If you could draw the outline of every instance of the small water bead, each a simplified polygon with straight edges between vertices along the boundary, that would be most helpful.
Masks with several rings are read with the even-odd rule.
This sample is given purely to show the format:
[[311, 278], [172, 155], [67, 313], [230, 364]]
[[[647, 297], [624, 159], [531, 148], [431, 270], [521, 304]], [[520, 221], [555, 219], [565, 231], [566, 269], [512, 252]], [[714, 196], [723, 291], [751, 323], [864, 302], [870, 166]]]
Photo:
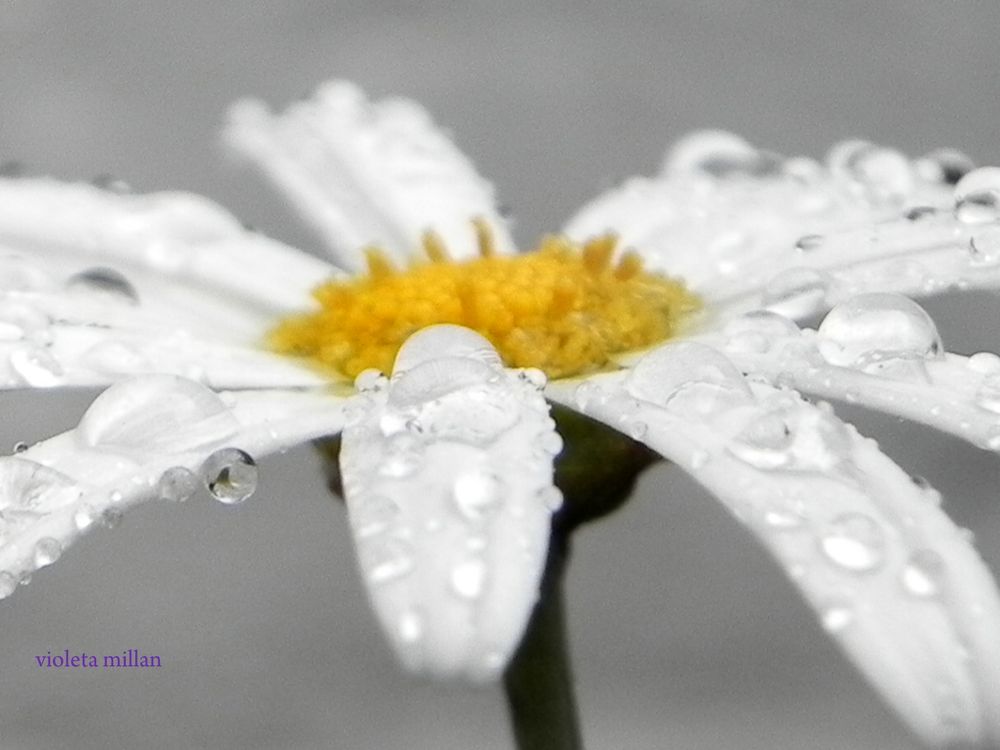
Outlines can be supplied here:
[[916, 174], [912, 163], [901, 153], [895, 150], [874, 145], [865, 141], [855, 140], [837, 143], [828, 154], [828, 164], [832, 173], [864, 188], [872, 199], [899, 201], [912, 193], [916, 185]]
[[967, 366], [971, 371], [984, 374], [990, 374], [1000, 372], [1000, 356], [990, 352], [979, 352], [970, 355], [967, 361]]
[[458, 563], [452, 570], [450, 576], [450, 582], [452, 590], [463, 599], [478, 599], [482, 594], [485, 588], [487, 568], [481, 559], [475, 558]]
[[767, 414], [751, 422], [727, 447], [730, 453], [749, 465], [761, 469], [775, 469], [788, 465], [792, 460], [791, 447], [793, 439], [791, 431], [781, 414]]
[[183, 466], [176, 466], [167, 469], [160, 477], [156, 485], [156, 493], [159, 498], [173, 502], [184, 502], [191, 498], [197, 491], [199, 484], [198, 478], [192, 471]]
[[502, 496], [502, 483], [498, 476], [491, 473], [480, 471], [469, 471], [461, 474], [457, 477], [452, 488], [453, 500], [460, 514], [465, 518], [471, 521], [483, 521], [499, 509]]
[[541, 503], [550, 513], [554, 513], [560, 510], [564, 503], [564, 497], [562, 492], [559, 488], [552, 485], [547, 485], [537, 491], [536, 496]]
[[12, 371], [20, 383], [27, 386], [40, 388], [57, 386], [64, 381], [64, 371], [61, 365], [49, 351], [43, 348], [30, 346], [23, 346], [13, 349], [8, 356], [8, 362]]
[[402, 614], [397, 625], [397, 631], [400, 639], [403, 643], [410, 644], [418, 643], [422, 639], [424, 631], [424, 625], [423, 618], [417, 613], [413, 611], [407, 611]]
[[547, 384], [548, 378], [542, 370], [535, 368], [525, 368], [518, 371], [517, 376], [519, 380], [535, 390], [542, 391]]
[[955, 148], [940, 148], [929, 153], [916, 162], [916, 168], [923, 178], [929, 181], [952, 185], [957, 184], [964, 176], [975, 168], [975, 164], [969, 156]]
[[900, 581], [905, 591], [913, 596], [921, 598], [928, 598], [936, 596], [940, 593], [945, 578], [945, 564], [939, 554], [929, 549], [922, 549], [913, 553], [909, 558], [902, 571]]
[[833, 308], [818, 328], [819, 351], [827, 361], [838, 366], [849, 367], [864, 364], [865, 358], [878, 353], [882, 359], [906, 358], [922, 360], [940, 358], [943, 354], [942, 342], [933, 320], [919, 305], [902, 295], [877, 293], [856, 296]]
[[99, 515], [95, 509], [87, 505], [83, 505], [75, 511], [73, 520], [75, 526], [79, 531], [83, 531], [91, 527], [95, 522], [99, 520]]
[[213, 453], [205, 461], [201, 470], [205, 485], [214, 498], [225, 504], [236, 504], [245, 501], [257, 489], [258, 469], [255, 461], [248, 453], [236, 448], [224, 448]]
[[1000, 264], [1000, 224], [991, 224], [974, 230], [968, 244], [968, 255], [970, 265], [978, 268], [991, 267]]
[[381, 371], [374, 368], [369, 368], [359, 373], [354, 382], [355, 389], [360, 392], [365, 393], [373, 393], [382, 391], [389, 383], [388, 379]]
[[983, 167], [970, 172], [961, 179], [955, 187], [954, 193], [956, 218], [963, 223], [973, 225], [993, 222], [1000, 220], [1000, 167]]
[[66, 282], [67, 291], [94, 293], [114, 299], [118, 301], [134, 305], [139, 303], [139, 296], [137, 291], [124, 275], [113, 268], [95, 267], [70, 276]]
[[974, 399], [976, 405], [985, 410], [995, 414], [1000, 414], [1000, 373], [995, 372], [985, 376], [981, 382], [976, 392]]
[[648, 432], [648, 425], [644, 422], [636, 420], [627, 421], [626, 428], [628, 436], [632, 439], [641, 442]]
[[664, 163], [664, 173], [683, 173], [700, 172], [718, 177], [745, 171], [759, 159], [759, 151], [743, 138], [730, 132], [721, 130], [700, 130], [687, 135], [679, 140], [669, 151]]
[[17, 589], [18, 583], [17, 579], [10, 573], [6, 571], [2, 571], [0, 574], [0, 599], [3, 599], [9, 596]]
[[368, 545], [358, 551], [362, 557], [369, 581], [373, 584], [378, 585], [385, 584], [402, 578], [414, 570], [415, 562], [409, 542], [398, 538]]
[[761, 296], [761, 306], [791, 318], [803, 317], [821, 308], [832, 283], [831, 277], [825, 272], [815, 269], [798, 267], [784, 270], [770, 279], [765, 286]]
[[591, 381], [586, 381], [581, 383], [574, 389], [573, 398], [576, 405], [581, 411], [586, 411], [588, 405], [600, 401], [604, 395], [603, 390], [595, 383]]
[[12, 450], [14, 454], [26, 452], [29, 448], [28, 444], [22, 441], [18, 441], [20, 442], [15, 443]]
[[836, 604], [827, 606], [821, 609], [820, 614], [821, 624], [826, 631], [834, 634], [841, 632], [851, 625], [855, 619], [855, 615], [854, 611], [851, 607], [844, 605]]
[[795, 243], [795, 250], [801, 252], [810, 252], [819, 248], [825, 243], [825, 236], [818, 234], [809, 234], [801, 237]]
[[724, 413], [734, 407], [752, 403], [754, 398], [742, 375], [724, 355], [708, 346], [691, 342], [682, 342], [665, 345], [647, 355], [636, 364], [625, 382], [625, 387], [629, 394], [639, 399], [659, 405], [684, 416], [698, 418]]
[[797, 338], [801, 331], [796, 323], [783, 315], [767, 310], [755, 310], [747, 313], [727, 323], [722, 331], [727, 336], [727, 346], [738, 351], [751, 351], [761, 353], [768, 351], [778, 342], [784, 339]]
[[832, 520], [824, 532], [820, 540], [820, 548], [828, 559], [839, 567], [854, 573], [865, 573], [873, 571], [881, 566], [885, 557], [885, 537], [881, 527], [869, 516], [858, 513], [847, 513], [839, 516]]
[[564, 442], [561, 436], [555, 431], [545, 431], [538, 435], [536, 444], [539, 450], [544, 454], [550, 456], [556, 456], [561, 453], [564, 447]]
[[57, 540], [50, 537], [43, 537], [37, 541], [34, 547], [33, 556], [34, 567], [38, 569], [52, 564], [58, 560], [62, 553], [62, 544]]

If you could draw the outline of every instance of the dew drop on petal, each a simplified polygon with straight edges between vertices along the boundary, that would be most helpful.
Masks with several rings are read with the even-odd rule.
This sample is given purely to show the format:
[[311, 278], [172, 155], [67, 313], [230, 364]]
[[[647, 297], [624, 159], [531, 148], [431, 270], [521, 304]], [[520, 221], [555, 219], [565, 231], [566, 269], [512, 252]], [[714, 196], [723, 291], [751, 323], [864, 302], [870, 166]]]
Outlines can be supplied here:
[[29, 446], [28, 444], [22, 441], [18, 441], [13, 445], [12, 450], [13, 454], [22, 453], [28, 450]]
[[916, 166], [922, 177], [929, 181], [952, 185], [957, 184], [964, 176], [975, 168], [975, 164], [969, 156], [955, 148], [940, 148], [929, 153], [917, 161]]
[[968, 247], [969, 265], [978, 268], [992, 267], [1000, 264], [1000, 224], [993, 223], [975, 229], [970, 237]]
[[885, 540], [883, 531], [873, 519], [866, 515], [858, 513], [848, 513], [836, 517], [823, 532], [820, 541], [821, 550], [829, 560], [842, 569], [856, 573], [867, 573], [875, 570], [883, 564], [885, 553]]
[[472, 359], [462, 358], [440, 358], [413, 366], [402, 373], [394, 376], [392, 389], [389, 395], [389, 403], [394, 407], [403, 408], [420, 404], [470, 388], [488, 383], [496, 371], [483, 363]]
[[848, 367], [859, 367], [874, 359], [935, 359], [942, 356], [943, 348], [940, 336], [932, 319], [921, 307], [908, 298], [897, 294], [873, 293], [858, 295], [834, 307], [821, 323], [818, 330], [819, 353], [831, 364]]
[[455, 506], [463, 517], [471, 521], [480, 521], [491, 515], [499, 509], [501, 498], [502, 485], [500, 479], [494, 474], [481, 471], [468, 471], [460, 474], [456, 477], [452, 490]]
[[561, 509], [564, 503], [564, 497], [562, 492], [559, 488], [552, 485], [548, 485], [538, 490], [537, 495], [542, 504], [549, 512], [554, 513]]
[[[432, 400], [420, 406], [412, 426], [440, 440], [449, 440], [479, 446], [490, 445], [521, 420], [519, 410], [510, 408], [509, 396], [504, 389], [488, 385], [477, 385]], [[407, 428], [411, 429], [409, 422]]]
[[83, 505], [75, 511], [73, 519], [77, 530], [82, 531], [86, 530], [99, 520], [99, 514], [91, 507], [87, 505]]
[[602, 389], [595, 383], [591, 381], [584, 381], [575, 388], [573, 394], [574, 401], [578, 409], [585, 411], [588, 405], [599, 400], [602, 395]]
[[3, 599], [11, 595], [16, 589], [18, 585], [17, 579], [10, 573], [6, 571], [2, 571], [0, 574], [0, 599]]
[[98, 294], [131, 304], [138, 304], [139, 296], [135, 288], [124, 275], [115, 269], [100, 267], [96, 267], [75, 274], [69, 277], [66, 282], [67, 291], [74, 292], [81, 291]]
[[678, 173], [700, 172], [716, 176], [723, 176], [736, 172], [743, 172], [759, 158], [759, 151], [744, 139], [730, 132], [721, 130], [702, 130], [690, 134], [682, 138], [670, 149], [664, 164], [664, 171]]
[[38, 540], [34, 546], [33, 557], [34, 567], [38, 569], [52, 564], [58, 560], [62, 553], [62, 546], [58, 540], [50, 537], [45, 537]]
[[362, 393], [369, 393], [378, 392], [384, 389], [388, 384], [388, 379], [380, 370], [373, 368], [368, 368], [359, 373], [354, 382], [355, 389]]
[[983, 167], [970, 172], [963, 177], [955, 187], [954, 193], [956, 218], [963, 223], [971, 225], [982, 224], [997, 221], [1000, 217], [1000, 167]]
[[922, 549], [913, 553], [906, 562], [900, 577], [900, 581], [905, 591], [914, 597], [928, 598], [936, 596], [941, 590], [945, 573], [945, 565], [940, 555], [929, 549]]
[[245, 501], [257, 489], [258, 469], [255, 461], [248, 453], [236, 448], [224, 448], [213, 453], [206, 459], [201, 470], [205, 485], [214, 498], [225, 504], [236, 504]]
[[828, 166], [834, 175], [864, 189], [870, 199], [900, 201], [913, 192], [916, 184], [916, 174], [912, 163], [901, 153], [895, 150], [877, 146], [868, 142], [859, 140], [839, 142], [833, 146], [828, 155]]
[[415, 568], [415, 562], [409, 542], [402, 539], [395, 538], [372, 544], [370, 548], [362, 549], [363, 565], [370, 582], [375, 585], [385, 584], [408, 575]]
[[831, 277], [826, 273], [815, 269], [798, 267], [781, 271], [767, 282], [761, 295], [761, 304], [770, 310], [792, 318], [803, 317], [821, 308], [831, 285]]
[[494, 370], [503, 366], [501, 359], [492, 345], [486, 338], [467, 328], [449, 324], [426, 326], [404, 342], [397, 354], [393, 369], [394, 375], [411, 370], [417, 366], [443, 358], [473, 360]]
[[476, 599], [482, 595], [486, 579], [486, 565], [481, 559], [475, 558], [457, 564], [453, 568], [450, 575], [450, 582], [452, 590], [460, 597], [466, 599]]
[[8, 356], [9, 365], [15, 376], [22, 384], [30, 387], [41, 388], [57, 386], [63, 382], [64, 372], [61, 365], [49, 351], [43, 348], [30, 346], [21, 346], [12, 350]]
[[776, 469], [787, 465], [791, 460], [792, 433], [786, 422], [780, 414], [770, 413], [755, 419], [738, 435], [728, 445], [729, 452], [745, 463], [759, 469]]
[[767, 310], [756, 310], [744, 314], [727, 323], [722, 331], [727, 337], [727, 346], [738, 351], [751, 351], [761, 353], [768, 351], [778, 342], [784, 339], [798, 336], [800, 329], [795, 322], [781, 314]]
[[160, 477], [156, 485], [157, 496], [162, 499], [173, 502], [184, 502], [191, 498], [197, 491], [199, 482], [194, 472], [183, 466], [176, 466], [167, 469]]
[[1000, 373], [1000, 356], [990, 352], [979, 352], [971, 355], [967, 361], [967, 367], [974, 372], [985, 374]]
[[824, 629], [833, 634], [839, 633], [848, 627], [854, 622], [855, 614], [851, 607], [841, 604], [831, 604], [821, 609], [820, 614], [821, 623]]
[[691, 342], [681, 342], [662, 346], [641, 359], [630, 372], [625, 384], [626, 390], [636, 398], [659, 405], [688, 417], [705, 417], [723, 413], [734, 407], [752, 403], [753, 397], [742, 375], [726, 357], [711, 347]]
[[417, 643], [423, 638], [424, 628], [423, 618], [417, 613], [413, 611], [407, 611], [401, 615], [397, 625], [397, 631], [400, 639], [403, 643], [410, 644]]
[[917, 222], [927, 219], [937, 214], [937, 209], [929, 206], [917, 206], [907, 210], [904, 214], [904, 218], [908, 221]]

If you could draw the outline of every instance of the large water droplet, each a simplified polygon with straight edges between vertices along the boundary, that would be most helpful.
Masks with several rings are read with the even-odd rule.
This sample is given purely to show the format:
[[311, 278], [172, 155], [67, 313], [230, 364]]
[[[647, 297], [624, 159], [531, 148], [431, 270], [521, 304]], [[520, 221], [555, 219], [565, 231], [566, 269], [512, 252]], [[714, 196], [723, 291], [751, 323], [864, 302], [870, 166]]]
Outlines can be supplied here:
[[481, 362], [466, 358], [443, 357], [419, 364], [394, 377], [392, 387], [389, 394], [389, 404], [397, 408], [404, 408], [425, 403], [459, 391], [488, 383], [496, 377], [496, 370]]
[[159, 498], [173, 502], [184, 502], [191, 498], [197, 491], [199, 484], [198, 478], [191, 470], [182, 466], [176, 466], [167, 469], [161, 476], [156, 484], [156, 493]]
[[905, 591], [913, 596], [925, 598], [933, 597], [939, 594], [944, 581], [945, 571], [945, 565], [940, 555], [929, 549], [922, 549], [913, 553], [909, 558], [901, 573], [900, 581]]
[[869, 516], [858, 513], [848, 513], [836, 517], [825, 530], [820, 540], [821, 549], [828, 559], [841, 568], [856, 573], [867, 573], [875, 570], [882, 565], [885, 555], [885, 538], [881, 527]]
[[728, 446], [730, 453], [751, 466], [762, 469], [776, 469], [787, 465], [792, 459], [790, 448], [793, 440], [791, 431], [783, 417], [779, 414], [772, 413], [753, 420]]
[[934, 322], [922, 308], [910, 299], [896, 294], [873, 293], [858, 295], [833, 308], [820, 325], [818, 331], [819, 349], [824, 358], [833, 365], [848, 367], [862, 367], [874, 360], [909, 359], [921, 360], [940, 358], [943, 352], [942, 343]]
[[793, 318], [803, 317], [814, 312], [822, 307], [831, 283], [831, 277], [825, 272], [809, 268], [791, 268], [778, 273], [767, 282], [761, 296], [761, 305], [774, 312]]
[[64, 376], [63, 368], [51, 353], [44, 348], [29, 346], [20, 346], [10, 352], [8, 360], [11, 369], [17, 380], [24, 385], [37, 388], [51, 387], [59, 385], [63, 382]]
[[784, 339], [798, 336], [800, 330], [794, 322], [783, 315], [767, 310], [755, 310], [747, 313], [727, 323], [723, 331], [727, 338], [727, 345], [737, 351], [767, 352], [778, 342]]
[[138, 304], [139, 296], [135, 288], [122, 273], [112, 268], [97, 267], [89, 269], [73, 275], [68, 278], [66, 284], [67, 290], [71, 292], [82, 292], [97, 294], [130, 304]]
[[683, 342], [664, 345], [639, 361], [629, 374], [625, 384], [626, 390], [634, 397], [663, 406], [687, 417], [695, 418], [716, 415], [753, 401], [753, 397], [741, 374], [727, 358], [716, 350], [704, 345], [690, 342]]
[[493, 369], [502, 368], [502, 363], [498, 354], [490, 342], [479, 334], [467, 328], [449, 324], [442, 324], [427, 327], [419, 331], [406, 340], [397, 354], [393, 370], [394, 375], [410, 370], [419, 365], [443, 358], [457, 358], [474, 360]]
[[773, 155], [761, 152], [741, 137], [729, 132], [720, 130], [703, 130], [689, 134], [677, 142], [670, 150], [664, 163], [664, 171], [668, 173], [685, 173], [698, 172], [715, 177], [727, 177], [740, 174], [758, 176], [774, 173], [780, 168], [781, 160]]
[[942, 148], [932, 151], [917, 161], [916, 166], [922, 177], [929, 181], [952, 185], [957, 184], [964, 176], [975, 168], [975, 163], [965, 153], [953, 148]]
[[455, 504], [462, 516], [471, 521], [481, 521], [498, 510], [500, 505], [502, 484], [499, 478], [495, 474], [479, 471], [470, 471], [462, 473], [457, 477], [453, 486], [453, 496]]
[[33, 553], [33, 562], [36, 569], [44, 567], [52, 564], [58, 560], [62, 553], [62, 544], [57, 540], [50, 537], [45, 537], [38, 540], [35, 545]]
[[475, 558], [458, 563], [451, 571], [450, 580], [452, 590], [461, 597], [467, 599], [475, 599], [482, 595], [486, 580], [486, 565], [481, 559]]
[[494, 386], [485, 385], [467, 388], [430, 401], [419, 408], [414, 420], [421, 430], [440, 440], [449, 440], [479, 446], [488, 446], [520, 421], [520, 413], [516, 408], [512, 408], [509, 394], [504, 389]]
[[234, 504], [243, 502], [257, 489], [258, 471], [256, 463], [252, 457], [244, 451], [234, 448], [224, 448], [211, 454], [202, 466], [202, 473], [206, 487], [215, 498], [225, 504]]
[[900, 201], [913, 192], [916, 184], [916, 173], [910, 161], [900, 152], [863, 141], [854, 140], [837, 143], [828, 153], [828, 163], [831, 173], [844, 179], [864, 189], [868, 197], [878, 200]]
[[970, 172], [961, 179], [955, 187], [954, 193], [956, 218], [967, 224], [982, 224], [1000, 220], [1000, 167], [983, 167]]
[[203, 385], [179, 377], [167, 375], [151, 375], [132, 379], [113, 386], [100, 395], [86, 412], [77, 429], [77, 433], [85, 444], [91, 446], [138, 450], [172, 450], [183, 451], [226, 439], [235, 433], [237, 426], [235, 419], [218, 395]]

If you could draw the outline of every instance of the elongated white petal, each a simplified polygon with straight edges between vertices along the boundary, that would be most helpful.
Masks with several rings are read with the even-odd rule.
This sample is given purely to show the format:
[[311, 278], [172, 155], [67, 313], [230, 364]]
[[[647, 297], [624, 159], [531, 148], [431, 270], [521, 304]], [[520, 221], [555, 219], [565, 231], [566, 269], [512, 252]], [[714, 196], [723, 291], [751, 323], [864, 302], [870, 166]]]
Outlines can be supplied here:
[[548, 394], [638, 438], [686, 470], [725, 504], [773, 554], [820, 617], [823, 626], [919, 736], [934, 746], [965, 741], [991, 746], [1000, 740], [1000, 601], [993, 578], [960, 529], [938, 508], [939, 494], [915, 482], [854, 429], [835, 418], [828, 406], [813, 406], [791, 392], [745, 380], [720, 352], [696, 343], [681, 343], [656, 351], [630, 372], [594, 377], [574, 396], [557, 383]]
[[938, 292], [951, 286], [996, 288], [1000, 283], [1000, 217], [992, 200], [1000, 181], [990, 169], [972, 171], [954, 189], [930, 159], [912, 162], [898, 152], [857, 141], [841, 143], [832, 149], [825, 165], [802, 158], [788, 159], [757, 151], [740, 139], [715, 133], [690, 139], [676, 148], [663, 175], [653, 179], [634, 179], [584, 208], [567, 226], [568, 235], [581, 239], [611, 230], [621, 235], [622, 247], [638, 250], [651, 268], [683, 277], [718, 310], [727, 306], [742, 311], [768, 306], [795, 317], [811, 315], [862, 291], [892, 291], [918, 295]]
[[69, 184], [47, 179], [0, 179], [0, 290], [39, 289], [58, 292], [70, 277], [81, 272], [110, 268], [121, 274], [145, 307], [173, 318], [176, 324], [219, 340], [257, 339], [276, 314], [308, 307], [312, 288], [340, 272], [324, 262], [242, 228], [236, 219], [212, 202], [194, 194], [170, 193], [139, 195], [113, 193], [87, 184]]
[[97, 524], [110, 522], [128, 508], [150, 499], [184, 500], [206, 485], [224, 502], [238, 502], [251, 492], [257, 475], [253, 459], [307, 440], [337, 433], [343, 424], [342, 399], [316, 392], [215, 393], [193, 381], [166, 375], [138, 378], [115, 385], [95, 399], [77, 428], [38, 444], [15, 456], [0, 458], [0, 596], [8, 596], [22, 578], [58, 559], [65, 549]]
[[371, 104], [353, 84], [340, 81], [324, 84], [309, 100], [293, 104], [281, 115], [273, 116], [262, 103], [248, 99], [233, 106], [225, 138], [238, 151], [252, 160], [285, 192], [302, 216], [319, 231], [339, 265], [356, 270], [363, 266], [362, 249], [375, 244], [401, 261], [410, 258], [425, 231], [434, 229], [458, 258], [477, 253], [477, 239], [470, 219], [480, 216], [492, 227], [499, 252], [514, 248], [502, 219], [496, 211], [492, 187], [478, 175], [470, 162], [432, 122], [425, 110], [410, 100], [389, 99]]
[[945, 352], [931, 318], [911, 300], [894, 295], [871, 294], [858, 296], [833, 309], [818, 330], [799, 329], [791, 320], [767, 311], [751, 312], [730, 322], [721, 332], [698, 336], [698, 340], [722, 350], [744, 373], [817, 396], [859, 404], [935, 427], [986, 449], [1000, 451], [1000, 357], [984, 352], [969, 357]]
[[391, 382], [371, 370], [358, 377], [361, 393], [352, 404], [342, 441], [341, 466], [345, 494], [361, 570], [382, 626], [401, 661], [413, 671], [437, 677], [461, 677], [478, 682], [496, 679], [517, 646], [536, 599], [547, 550], [551, 515], [562, 500], [552, 483], [554, 455], [562, 448], [540, 389], [544, 381], [537, 373], [504, 370], [489, 342], [464, 328], [438, 325], [415, 335], [401, 348]]

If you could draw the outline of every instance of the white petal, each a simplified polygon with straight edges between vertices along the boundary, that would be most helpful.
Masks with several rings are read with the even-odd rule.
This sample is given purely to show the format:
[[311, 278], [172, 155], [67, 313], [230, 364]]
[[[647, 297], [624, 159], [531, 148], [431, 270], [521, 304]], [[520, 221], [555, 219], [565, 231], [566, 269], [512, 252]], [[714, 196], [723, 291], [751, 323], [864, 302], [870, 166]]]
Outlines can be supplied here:
[[551, 515], [562, 500], [552, 481], [554, 456], [562, 447], [535, 374], [500, 368], [487, 341], [472, 332], [452, 326], [439, 326], [417, 333], [401, 350], [391, 382], [370, 373], [358, 377], [362, 392], [352, 404], [340, 452], [345, 494], [362, 574], [384, 630], [402, 662], [413, 671], [437, 677], [460, 677], [479, 682], [497, 679], [518, 643], [535, 602], [546, 557]]
[[620, 234], [622, 247], [634, 247], [651, 268], [683, 277], [719, 311], [725, 305], [741, 311], [767, 306], [796, 317], [810, 315], [862, 291], [891, 291], [919, 294], [936, 293], [952, 285], [992, 288], [1000, 287], [1000, 223], [985, 210], [978, 216], [955, 210], [960, 191], [927, 174], [927, 160], [912, 162], [898, 152], [857, 141], [835, 145], [825, 166], [804, 158], [786, 159], [756, 150], [735, 137], [711, 132], [681, 143], [668, 162], [666, 174], [654, 179], [634, 179], [585, 207], [567, 226], [567, 234], [582, 239], [611, 230]]
[[[139, 503], [158, 498], [181, 500], [217, 476], [204, 476], [203, 471], [218, 474], [220, 459], [240, 457], [233, 449], [258, 457], [316, 438], [337, 433], [343, 424], [342, 399], [319, 393], [284, 392], [217, 394], [197, 383], [170, 375], [141, 377], [115, 385], [96, 398], [76, 429], [45, 441], [11, 457], [0, 458], [0, 595], [7, 596], [21, 578], [52, 562], [83, 533]], [[244, 473], [225, 475], [214, 489], [220, 498], [233, 503], [251, 491], [255, 473], [252, 462], [235, 467]]]
[[477, 174], [471, 163], [432, 122], [425, 110], [410, 100], [390, 99], [371, 104], [354, 84], [340, 81], [325, 84], [308, 100], [291, 105], [281, 116], [273, 116], [262, 103], [248, 99], [233, 106], [225, 138], [237, 150], [255, 162], [286, 193], [300, 213], [319, 231], [339, 264], [352, 269], [363, 268], [362, 249], [375, 244], [400, 260], [407, 260], [419, 246], [422, 234], [429, 229], [436, 231], [456, 258], [476, 255], [478, 242], [470, 219], [480, 217], [492, 226], [499, 252], [507, 252], [514, 248], [503, 221], [496, 210], [491, 186]]
[[[307, 308], [312, 288], [342, 272], [317, 259], [242, 228], [238, 221], [211, 201], [189, 193], [166, 193], [143, 195], [118, 194], [86, 184], [71, 184], [45, 179], [0, 179], [0, 255], [3, 261], [0, 290], [58, 288], [70, 275], [96, 268], [112, 268], [124, 275], [144, 304], [192, 330], [205, 331], [219, 339], [244, 340], [259, 333], [275, 314]], [[19, 270], [22, 264], [31, 264], [31, 270]]]
[[828, 408], [809, 405], [793, 393], [745, 381], [720, 353], [695, 343], [662, 348], [630, 372], [593, 377], [576, 397], [557, 383], [548, 394], [639, 439], [682, 467], [720, 499], [777, 559], [821, 619], [824, 627], [923, 741], [937, 745], [965, 741], [992, 745], [1000, 740], [1000, 601], [993, 578], [960, 529], [938, 508], [939, 494], [915, 483], [871, 442], [835, 418]]
[[944, 352], [931, 319], [914, 302], [894, 295], [863, 295], [834, 308], [818, 331], [798, 328], [793, 322], [773, 313], [757, 311], [733, 320], [719, 333], [703, 335], [698, 339], [723, 351], [743, 372], [811, 394], [851, 402], [932, 426], [987, 449], [1000, 451], [1000, 357], [986, 352], [969, 357]]

